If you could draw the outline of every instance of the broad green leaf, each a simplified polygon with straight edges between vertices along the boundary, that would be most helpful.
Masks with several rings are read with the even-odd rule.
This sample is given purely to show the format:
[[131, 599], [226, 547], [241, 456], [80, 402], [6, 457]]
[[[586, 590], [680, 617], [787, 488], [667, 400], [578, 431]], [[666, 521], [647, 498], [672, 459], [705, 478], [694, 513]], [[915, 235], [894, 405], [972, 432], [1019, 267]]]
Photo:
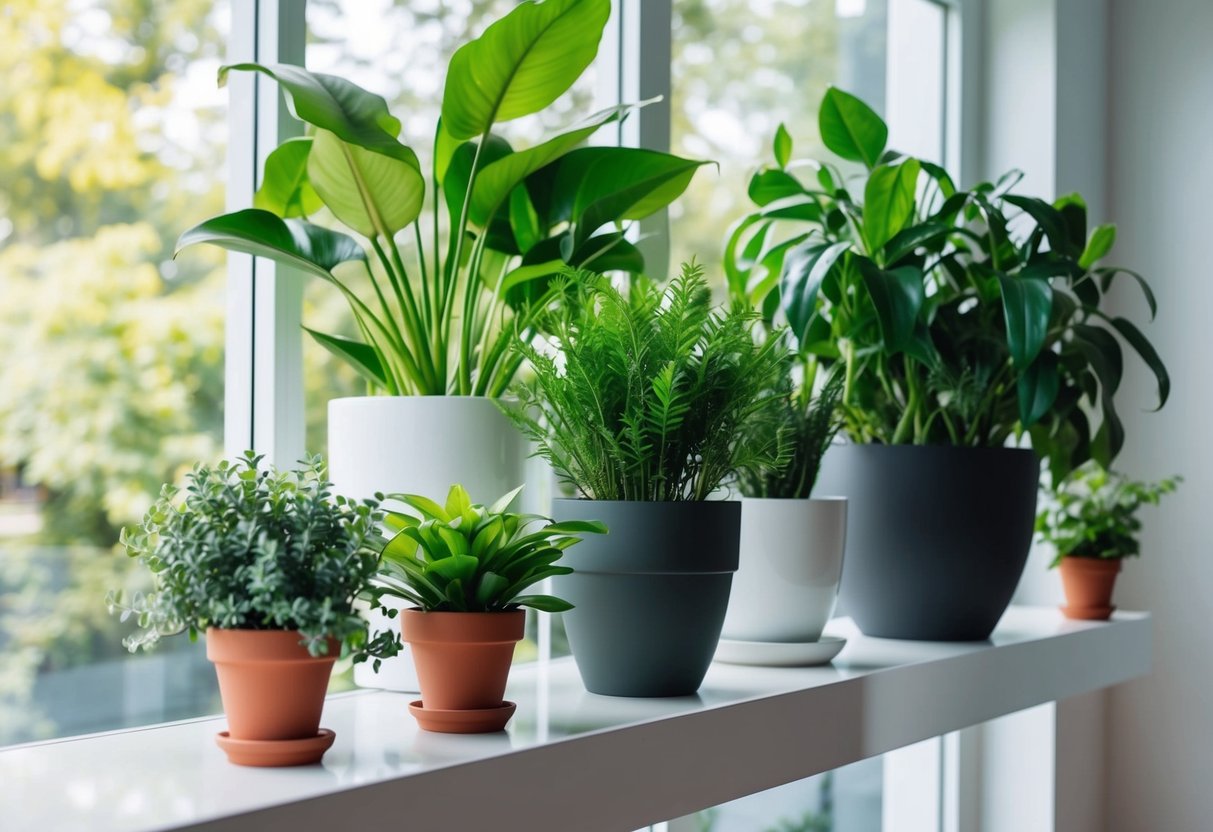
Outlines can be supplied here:
[[783, 170], [767, 168], [755, 173], [749, 182], [747, 194], [754, 204], [761, 207], [778, 200], [796, 196], [805, 196], [807, 192], [803, 185], [792, 175]]
[[876, 167], [885, 148], [888, 136], [888, 126], [868, 105], [858, 98], [835, 87], [830, 87], [823, 98], [819, 113], [819, 128], [822, 140], [827, 149], [844, 159], [863, 163], [870, 169]]
[[556, 597], [547, 595], [530, 595], [526, 596], [519, 596], [510, 602], [515, 605], [528, 607], [543, 612], [554, 613], [565, 612], [574, 608], [572, 604]]
[[558, 274], [566, 265], [563, 260], [550, 260], [535, 264], [520, 266], [507, 273], [501, 282], [501, 290], [503, 294], [520, 285], [538, 279]]
[[708, 162], [684, 159], [670, 154], [644, 150], [633, 150], [629, 153], [604, 155], [589, 168], [581, 182], [573, 207], [573, 219], [576, 227], [575, 242], [579, 244], [605, 225], [625, 220], [639, 220], [667, 206], [685, 191], [696, 170]]
[[1079, 266], [1084, 269], [1089, 269], [1093, 266], [1108, 253], [1114, 244], [1116, 236], [1116, 225], [1106, 224], [1099, 226], [1093, 231], [1079, 260]]
[[356, 370], [365, 380], [379, 387], [387, 387], [387, 376], [378, 355], [373, 348], [365, 343], [323, 333], [304, 327], [314, 340], [331, 353], [344, 361]]
[[[476, 155], [477, 142], [464, 142], [453, 152], [442, 181], [443, 193], [448, 209], [452, 229], [458, 225]], [[504, 138], [491, 133], [485, 141], [477, 163], [480, 169], [514, 153], [513, 147]]]
[[1120, 317], [1106, 318], [1125, 341], [1134, 349], [1147, 365], [1155, 376], [1158, 387], [1159, 401], [1154, 410], [1161, 409], [1166, 403], [1169, 397], [1171, 387], [1171, 383], [1168, 371], [1154, 347], [1135, 325], [1127, 319]]
[[1123, 375], [1123, 352], [1117, 339], [1105, 329], [1087, 324], [1077, 324], [1072, 327], [1074, 347], [1080, 351], [1087, 362], [1093, 368], [1101, 383], [1111, 394], [1115, 394], [1119, 388]]
[[473, 539], [471, 549], [471, 554], [479, 559], [496, 552], [496, 546], [504, 531], [504, 522], [500, 516], [495, 516], [479, 531]]
[[821, 218], [822, 210], [819, 204], [814, 198], [806, 196], [793, 196], [772, 201], [762, 208], [760, 216], [765, 219], [776, 220], [774, 219], [796, 220], [811, 222], [818, 222]]
[[1157, 302], [1153, 292], [1145, 278], [1140, 274], [1132, 270], [1118, 267], [1111, 267], [1095, 270], [1099, 278], [1102, 291], [1106, 293], [1117, 275], [1121, 273], [1127, 274], [1135, 280], [1142, 292], [1147, 302], [1150, 311], [1151, 321], [1156, 316], [1157, 308]]
[[412, 507], [421, 513], [423, 517], [445, 523], [450, 523], [453, 519], [440, 504], [429, 498], [420, 495], [397, 493], [387, 494], [387, 498], [398, 500]]
[[506, 121], [541, 111], [569, 89], [596, 56], [599, 42], [610, 12], [610, 0], [546, 0], [540, 3], [524, 2], [492, 25], [478, 38], [460, 47], [450, 60], [442, 105], [442, 120], [454, 139], [469, 139], [487, 132], [495, 122]]
[[1049, 241], [1051, 250], [1059, 254], [1068, 255], [1077, 253], [1076, 247], [1072, 245], [1067, 223], [1060, 211], [1048, 203], [1037, 198], [1012, 195], [1008, 194], [1002, 198], [1007, 202], [1020, 208], [1035, 220]]
[[426, 574], [435, 574], [452, 581], [458, 580], [465, 581], [474, 575], [479, 565], [479, 561], [473, 556], [462, 554], [452, 554], [452, 555], [429, 563], [425, 568]]
[[434, 176], [439, 186], [443, 184], [451, 161], [455, 152], [465, 143], [452, 137], [445, 127], [440, 117], [435, 131], [434, 148]]
[[820, 287], [826, 275], [838, 260], [851, 246], [848, 242], [829, 244], [814, 238], [790, 250], [784, 260], [780, 281], [781, 303], [789, 324], [799, 343], [807, 343], [808, 330], [817, 310], [817, 301]]
[[219, 72], [220, 85], [224, 83], [227, 73], [232, 70], [260, 72], [277, 81], [283, 91], [288, 109], [294, 117], [320, 129], [330, 131], [346, 142], [407, 162], [414, 154], [397, 140], [401, 123], [391, 115], [384, 99], [340, 77], [321, 73], [313, 73], [301, 67], [285, 64], [264, 65], [253, 63], [241, 63], [222, 67]]
[[636, 105], [620, 105], [594, 114], [569, 131], [533, 147], [510, 154], [482, 167], [476, 175], [469, 215], [473, 223], [482, 227], [508, 197], [511, 190], [532, 174], [555, 161], [579, 145], [605, 124], [618, 120]]
[[543, 532], [548, 535], [563, 534], [582, 534], [587, 533], [608, 534], [608, 528], [602, 521], [570, 520], [549, 524], [544, 528]]
[[515, 187], [510, 193], [508, 205], [509, 224], [520, 253], [526, 253], [543, 238], [543, 231], [540, 227], [538, 216], [533, 203], [525, 187]]
[[855, 261], [875, 308], [885, 350], [891, 353], [903, 352], [913, 339], [917, 317], [925, 299], [924, 275], [918, 268], [902, 267], [887, 271], [881, 269], [869, 259], [858, 256]]
[[1058, 360], [1053, 352], [1043, 352], [1038, 357], [1018, 379], [1017, 386], [1020, 419], [1023, 427], [1027, 428], [1034, 424], [1049, 411], [1056, 399], [1059, 387]]
[[384, 523], [387, 527], [398, 531], [408, 527], [414, 527], [420, 524], [419, 518], [413, 515], [388, 510], [384, 512]]
[[489, 513], [495, 515], [504, 513], [509, 507], [524, 488], [524, 485], [520, 485], [501, 497], [490, 506]]
[[254, 208], [214, 217], [199, 224], [183, 233], [178, 240], [174, 257], [187, 247], [202, 243], [208, 243], [229, 250], [268, 258], [332, 281], [332, 269], [340, 263], [366, 259], [365, 251], [354, 239], [344, 234], [296, 219], [283, 219], [267, 211]]
[[415, 155], [406, 147], [408, 159], [383, 155], [343, 141], [329, 131], [317, 130], [308, 164], [308, 174], [314, 188], [326, 205], [340, 221], [366, 237], [391, 237], [414, 221], [420, 213], [424, 202], [425, 182]]
[[1091, 454], [1100, 466], [1106, 469], [1110, 467], [1124, 445], [1125, 431], [1115, 405], [1115, 397], [1106, 390], [1102, 390], [1100, 411], [1101, 419], [1100, 427], [1091, 441]]
[[917, 180], [920, 168], [918, 161], [911, 158], [895, 166], [882, 165], [871, 172], [866, 184], [863, 211], [864, 231], [870, 254], [878, 253], [890, 239], [900, 232], [913, 213]]
[[254, 196], [253, 207], [271, 212], [283, 218], [308, 216], [320, 209], [323, 203], [308, 179], [307, 172], [307, 163], [313, 140], [309, 137], [297, 137], [285, 141], [269, 154], [266, 160], [261, 184]]
[[791, 158], [793, 149], [793, 145], [791, 137], [784, 124], [780, 123], [777, 128], [773, 142], [773, 150], [774, 156], [778, 164], [782, 168], [786, 168]]
[[910, 225], [890, 239], [885, 246], [886, 260], [891, 266], [903, 258], [914, 254], [917, 249], [922, 248], [937, 252], [941, 251], [953, 231], [949, 225], [931, 222]]
[[1002, 296], [1008, 343], [1014, 367], [1022, 370], [1030, 365], [1040, 352], [1046, 337], [1052, 309], [1052, 290], [1047, 280], [1010, 276], [999, 274], [998, 281]]
[[395, 561], [407, 560], [414, 561], [417, 549], [417, 542], [415, 538], [401, 531], [394, 535], [382, 551], [382, 557]]
[[494, 602], [500, 603], [503, 599], [499, 596], [509, 585], [508, 579], [493, 572], [485, 572], [480, 578], [476, 589], [475, 596], [477, 603], [488, 608]]
[[470, 497], [465, 489], [460, 484], [454, 484], [449, 489], [446, 501], [445, 508], [447, 514], [453, 518], [461, 517], [471, 508], [472, 502]]

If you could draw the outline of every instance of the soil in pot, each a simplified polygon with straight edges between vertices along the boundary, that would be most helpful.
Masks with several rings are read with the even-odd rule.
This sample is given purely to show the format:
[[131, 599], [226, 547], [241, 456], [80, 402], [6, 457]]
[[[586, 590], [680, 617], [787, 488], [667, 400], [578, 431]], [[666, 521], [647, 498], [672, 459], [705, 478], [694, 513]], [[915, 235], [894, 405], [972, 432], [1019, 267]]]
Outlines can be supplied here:
[[254, 630], [230, 630], [209, 628], [206, 637], [208, 658], [214, 663], [229, 731], [220, 734], [219, 741], [233, 763], [248, 765], [299, 765], [318, 762], [333, 740], [332, 732], [321, 732], [319, 725], [332, 668], [339, 653], [339, 643], [330, 639], [328, 655], [313, 658], [301, 643], [300, 633], [293, 631]]
[[1107, 620], [1115, 608], [1111, 603], [1115, 583], [1122, 566], [1121, 559], [1108, 559], [1077, 557], [1064, 557], [1059, 565], [1067, 604], [1060, 609], [1068, 618], [1084, 620]]
[[410, 708], [423, 729], [449, 733], [466, 733], [501, 730], [514, 710], [503, 699], [515, 645], [524, 635], [525, 612], [521, 610], [486, 613], [429, 612], [409, 608], [400, 615], [402, 639], [411, 645], [421, 688], [421, 701]]

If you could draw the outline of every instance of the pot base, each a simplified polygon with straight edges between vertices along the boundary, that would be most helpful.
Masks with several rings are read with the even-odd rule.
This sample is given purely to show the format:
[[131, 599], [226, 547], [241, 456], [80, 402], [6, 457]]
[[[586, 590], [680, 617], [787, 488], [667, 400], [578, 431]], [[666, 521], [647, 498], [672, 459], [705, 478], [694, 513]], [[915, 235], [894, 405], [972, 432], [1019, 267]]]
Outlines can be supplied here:
[[715, 661], [729, 664], [776, 667], [810, 667], [828, 664], [842, 651], [847, 642], [844, 638], [823, 636], [816, 641], [796, 642], [767, 642], [721, 639], [714, 657]]
[[1113, 605], [1109, 606], [1080, 606], [1064, 605], [1059, 608], [1067, 618], [1077, 620], [1108, 620], [1113, 612], [1117, 608]]
[[409, 704], [409, 710], [423, 730], [441, 733], [491, 733], [503, 730], [516, 711], [516, 702], [504, 701], [498, 706], [480, 709], [456, 710], [425, 709], [421, 700], [415, 700]]
[[216, 742], [233, 764], [254, 767], [284, 767], [308, 765], [318, 763], [335, 741], [335, 734], [332, 730], [321, 728], [316, 736], [292, 740], [244, 740], [232, 738], [227, 730], [216, 735]]

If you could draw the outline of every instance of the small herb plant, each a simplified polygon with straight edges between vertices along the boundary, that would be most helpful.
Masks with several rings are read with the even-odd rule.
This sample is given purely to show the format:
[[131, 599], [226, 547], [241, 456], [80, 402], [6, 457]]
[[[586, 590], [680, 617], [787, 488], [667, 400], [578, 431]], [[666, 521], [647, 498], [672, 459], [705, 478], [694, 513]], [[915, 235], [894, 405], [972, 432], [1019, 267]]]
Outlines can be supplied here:
[[813, 384], [811, 379], [803, 379], [795, 386], [791, 379], [792, 361], [785, 363], [787, 375], [784, 384], [778, 416], [775, 420], [761, 420], [757, 424], [756, 430], [777, 431], [786, 450], [784, 464], [766, 468], [746, 470], [739, 473], [739, 487], [743, 496], [761, 498], [808, 499], [816, 482], [824, 455], [842, 426], [839, 405], [843, 390], [844, 376], [840, 373], [832, 373], [817, 395], [812, 396]]
[[638, 501], [704, 500], [740, 472], [758, 473], [784, 462], [780, 431], [755, 426], [779, 421], [782, 404], [778, 389], [787, 349], [777, 337], [757, 344], [753, 333], [756, 316], [739, 305], [726, 312], [712, 309], [702, 267], [689, 263], [664, 291], [648, 281], [636, 282], [626, 296], [604, 278], [583, 271], [570, 276], [567, 301], [554, 308], [548, 330], [562, 353], [559, 361], [522, 342], [518, 347], [534, 367], [534, 378], [515, 385], [522, 407], [503, 409], [519, 425], [562, 480], [590, 499]]
[[211, 467], [195, 466], [183, 494], [168, 484], [138, 527], [123, 530], [120, 543], [152, 573], [153, 591], [133, 594], [128, 603], [119, 590], [106, 597], [111, 613], [120, 612], [123, 620], [135, 615], [142, 631], [123, 640], [130, 651], [154, 646], [162, 637], [188, 632], [192, 641], [207, 628], [299, 631], [310, 655], [326, 655], [329, 637], [337, 640], [356, 661], [395, 654], [396, 638], [386, 632], [368, 640], [368, 626], [354, 609], [355, 598], [366, 597], [376, 571], [383, 539], [377, 529], [382, 517], [375, 500], [355, 501], [332, 495], [321, 459], [307, 459], [298, 470], [282, 472], [260, 467], [261, 457], [248, 450], [243, 457]]
[[[473, 503], [461, 485], [453, 485], [444, 506], [420, 495], [398, 494], [389, 495], [415, 509], [421, 517], [388, 511], [387, 523], [398, 530], [383, 550], [377, 592], [408, 601], [423, 611], [496, 612], [526, 607], [547, 612], [562, 612], [573, 608], [568, 602], [548, 595], [521, 595], [524, 590], [549, 577], [572, 573], [572, 568], [556, 565], [566, 549], [580, 542], [580, 533], [607, 533], [607, 527], [598, 521], [568, 521], [556, 524], [536, 515], [509, 513], [507, 509], [521, 491], [521, 486], [488, 507]], [[542, 521], [545, 525], [528, 533], [528, 526]], [[390, 617], [396, 611], [385, 610]]]
[[1055, 546], [1057, 554], [1051, 565], [1055, 567], [1066, 557], [1116, 559], [1140, 555], [1140, 546], [1137, 536], [1141, 529], [1141, 520], [1135, 515], [1143, 505], [1157, 505], [1162, 495], [1175, 491], [1182, 479], [1178, 476], [1167, 478], [1154, 483], [1135, 481], [1121, 474], [1107, 471], [1089, 462], [1075, 471], [1049, 493], [1050, 503], [1037, 517], [1036, 530], [1041, 541]]

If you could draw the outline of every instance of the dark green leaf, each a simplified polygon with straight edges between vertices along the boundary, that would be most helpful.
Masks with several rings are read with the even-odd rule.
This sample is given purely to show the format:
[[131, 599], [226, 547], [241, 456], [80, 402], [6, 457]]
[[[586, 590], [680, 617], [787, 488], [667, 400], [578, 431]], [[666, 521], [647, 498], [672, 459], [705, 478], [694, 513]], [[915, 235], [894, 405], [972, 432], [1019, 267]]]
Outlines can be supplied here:
[[882, 166], [872, 171], [865, 187], [863, 213], [864, 231], [870, 254], [878, 252], [900, 231], [913, 214], [917, 179], [920, 168], [917, 160], [911, 158], [895, 166]]
[[836, 262], [851, 246], [848, 242], [829, 244], [816, 240], [810, 240], [789, 251], [784, 261], [780, 281], [781, 303], [790, 326], [800, 343], [807, 343], [809, 325], [816, 313], [819, 290], [824, 279]]
[[998, 274], [998, 280], [1002, 295], [1008, 345], [1014, 365], [1018, 369], [1027, 368], [1037, 357], [1045, 341], [1052, 310], [1052, 291], [1048, 281]]
[[913, 338], [918, 314], [925, 299], [925, 289], [921, 270], [911, 267], [902, 267], [888, 271], [882, 270], [868, 258], [856, 257], [855, 260], [876, 312], [885, 350], [891, 353], [903, 352]]
[[1049, 411], [1056, 399], [1060, 383], [1057, 356], [1051, 352], [1043, 352], [1037, 358], [1019, 378], [1017, 384], [1020, 421], [1025, 428], [1034, 424]]
[[323, 333], [304, 327], [314, 340], [331, 353], [346, 362], [371, 384], [380, 387], [387, 387], [387, 378], [379, 358], [374, 349], [367, 344]]

